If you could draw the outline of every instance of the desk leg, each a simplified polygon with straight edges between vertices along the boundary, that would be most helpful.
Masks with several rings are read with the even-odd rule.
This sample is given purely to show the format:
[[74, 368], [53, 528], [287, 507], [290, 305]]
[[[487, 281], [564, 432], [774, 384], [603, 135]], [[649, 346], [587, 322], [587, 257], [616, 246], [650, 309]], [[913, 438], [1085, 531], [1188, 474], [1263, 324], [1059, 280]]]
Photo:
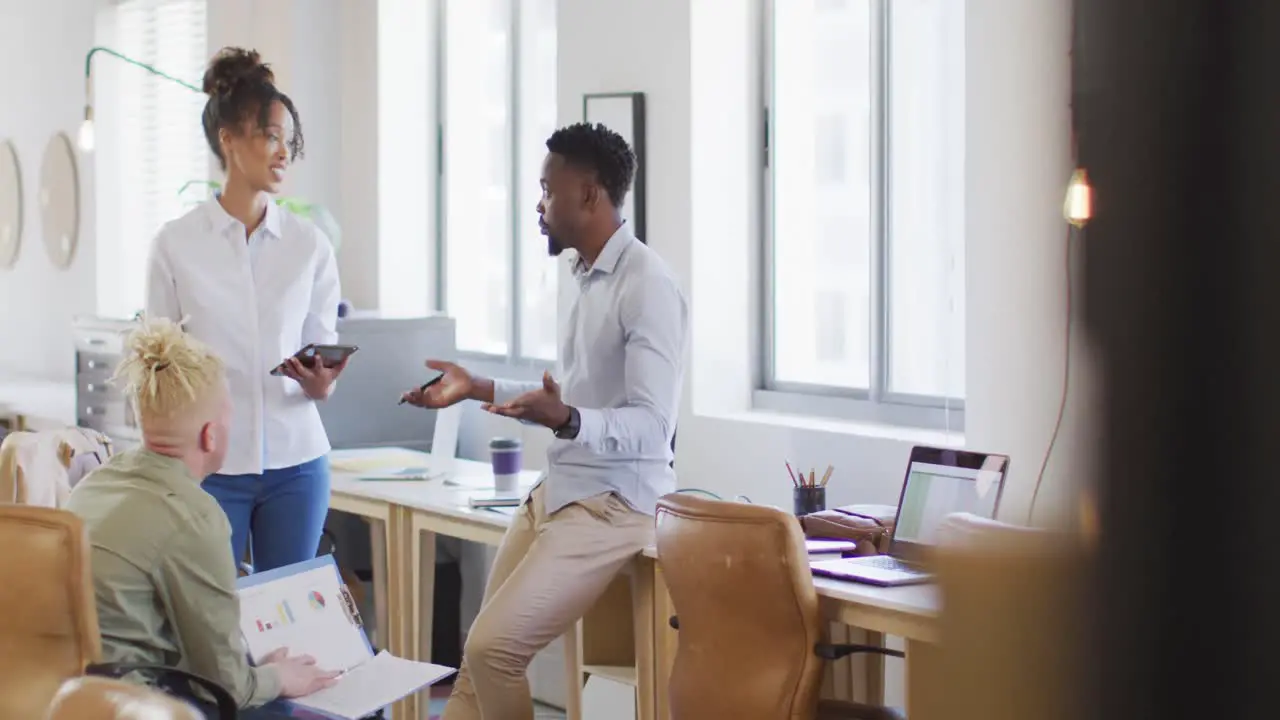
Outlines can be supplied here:
[[[375, 620], [378, 645], [392, 653], [404, 657], [405, 650], [404, 581], [403, 523], [398, 509], [393, 508], [388, 520], [369, 518], [374, 592]], [[392, 720], [410, 720], [415, 717], [416, 697], [412, 695], [392, 705]]]
[[394, 653], [399, 652], [389, 616], [388, 603], [390, 566], [388, 560], [388, 523], [380, 519], [368, 518], [370, 531], [372, 575], [373, 579], [374, 616], [377, 633], [376, 642], [382, 647]]
[[[410, 539], [410, 578], [409, 585], [411, 596], [411, 623], [413, 627], [409, 646], [413, 653], [412, 658], [424, 662], [430, 662], [432, 651], [434, 608], [435, 573], [437, 550], [435, 533], [420, 531], [416, 528], [411, 528]], [[419, 703], [417, 719], [424, 720], [428, 717], [428, 702]]]
[[656, 671], [655, 650], [655, 571], [656, 561], [639, 556], [635, 563], [635, 571], [632, 578], [634, 650], [637, 684], [637, 720], [656, 720], [656, 700], [655, 675]]
[[[939, 672], [940, 658], [940, 648], [935, 645], [919, 641], [908, 640], [906, 644], [906, 709], [908, 717], [921, 719], [949, 717], [952, 710], [947, 698], [939, 697], [938, 688], [941, 677]], [[932, 686], [933, 692], [928, 692]]]
[[[866, 683], [865, 702], [869, 705], [880, 707], [884, 705], [885, 699], [885, 676], [886, 668], [884, 655], [871, 653], [865, 655], [865, 679]], [[865, 644], [877, 647], [885, 647], [885, 633], [866, 631]]]
[[668, 625], [670, 617], [675, 614], [663, 575], [655, 560], [653, 561], [654, 659], [654, 677], [655, 717], [659, 720], [670, 720], [669, 693], [669, 682], [678, 642], [678, 633]]
[[563, 636], [565, 675], [566, 679], [565, 690], [566, 720], [583, 720], [583, 696], [584, 674], [582, 653], [583, 649], [582, 639], [583, 621], [579, 619]]

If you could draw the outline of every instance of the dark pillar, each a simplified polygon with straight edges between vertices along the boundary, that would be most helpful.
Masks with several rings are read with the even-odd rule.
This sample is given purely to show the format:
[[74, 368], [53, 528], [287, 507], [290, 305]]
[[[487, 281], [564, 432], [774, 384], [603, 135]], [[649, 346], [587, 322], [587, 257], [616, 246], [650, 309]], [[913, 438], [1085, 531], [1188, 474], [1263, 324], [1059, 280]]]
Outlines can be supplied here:
[[1276, 0], [1076, 0], [1075, 105], [1079, 155], [1096, 188], [1096, 216], [1084, 232], [1086, 324], [1099, 349], [1103, 442], [1098, 487], [1102, 545], [1095, 595], [1098, 718], [1275, 718], [1280, 618], [1280, 345], [1280, 3]]

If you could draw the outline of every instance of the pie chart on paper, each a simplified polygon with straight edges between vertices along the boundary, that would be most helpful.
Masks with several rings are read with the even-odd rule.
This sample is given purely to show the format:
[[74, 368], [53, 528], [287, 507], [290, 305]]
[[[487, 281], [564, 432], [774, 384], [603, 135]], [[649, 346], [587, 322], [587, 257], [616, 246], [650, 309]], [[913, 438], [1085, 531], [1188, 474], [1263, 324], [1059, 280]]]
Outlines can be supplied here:
[[324, 610], [326, 603], [324, 597], [319, 591], [311, 591], [308, 597], [309, 603], [314, 610]]

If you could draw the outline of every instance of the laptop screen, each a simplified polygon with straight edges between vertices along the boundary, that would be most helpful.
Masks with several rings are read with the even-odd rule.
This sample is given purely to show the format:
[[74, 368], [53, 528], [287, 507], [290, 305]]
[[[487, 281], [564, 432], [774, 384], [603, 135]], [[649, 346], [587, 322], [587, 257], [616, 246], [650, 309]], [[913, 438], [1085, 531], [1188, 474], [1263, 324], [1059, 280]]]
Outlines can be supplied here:
[[994, 518], [1000, 493], [1002, 475], [1001, 471], [933, 464], [925, 462], [911, 462], [894, 532], [893, 541], [925, 545], [936, 544], [937, 533], [944, 518], [953, 513], [970, 513], [986, 518]]

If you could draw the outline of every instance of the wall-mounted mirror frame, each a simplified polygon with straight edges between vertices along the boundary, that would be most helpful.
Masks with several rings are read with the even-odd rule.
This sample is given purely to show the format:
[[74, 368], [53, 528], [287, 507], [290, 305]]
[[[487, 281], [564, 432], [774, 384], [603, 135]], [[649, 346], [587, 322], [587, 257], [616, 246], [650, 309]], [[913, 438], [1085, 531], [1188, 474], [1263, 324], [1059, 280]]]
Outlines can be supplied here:
[[0, 269], [12, 268], [16, 262], [20, 251], [24, 216], [22, 179], [16, 149], [10, 140], [0, 140]]
[[52, 137], [46, 147], [43, 159], [39, 190], [39, 201], [45, 250], [51, 262], [60, 269], [67, 269], [74, 259], [79, 239], [80, 211], [80, 191], [76, 155], [70, 138], [64, 133], [59, 132]]

